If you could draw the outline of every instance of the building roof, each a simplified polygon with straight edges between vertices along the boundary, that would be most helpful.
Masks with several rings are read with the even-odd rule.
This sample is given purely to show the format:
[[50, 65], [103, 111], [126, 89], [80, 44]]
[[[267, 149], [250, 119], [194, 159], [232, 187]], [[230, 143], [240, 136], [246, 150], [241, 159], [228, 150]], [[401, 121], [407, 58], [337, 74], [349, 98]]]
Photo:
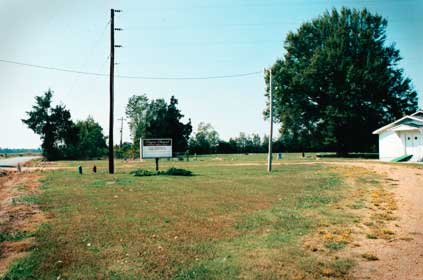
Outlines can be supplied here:
[[398, 125], [394, 126], [388, 130], [392, 131], [409, 131], [418, 130], [423, 126], [419, 126], [414, 124], [400, 124]]
[[408, 116], [405, 116], [393, 122], [378, 129], [374, 131], [373, 130], [373, 134], [379, 134], [387, 130], [398, 131], [407, 131], [412, 130], [423, 129], [423, 110], [420, 110]]
[[416, 112], [411, 115], [410, 116], [418, 118], [423, 120], [423, 110], [420, 110]]

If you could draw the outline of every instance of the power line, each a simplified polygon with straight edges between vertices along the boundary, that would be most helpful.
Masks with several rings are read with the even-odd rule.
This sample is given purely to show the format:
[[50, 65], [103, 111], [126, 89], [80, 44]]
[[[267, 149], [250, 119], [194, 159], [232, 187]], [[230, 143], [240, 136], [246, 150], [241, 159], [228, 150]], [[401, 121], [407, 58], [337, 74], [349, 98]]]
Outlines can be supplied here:
[[202, 24], [188, 25], [148, 25], [130, 26], [126, 28], [126, 30], [143, 29], [184, 29], [201, 28], [205, 27], [209, 28], [216, 27], [214, 28], [229, 27], [249, 27], [260, 26], [258, 27], [265, 26], [273, 25], [294, 24], [300, 24], [304, 22], [305, 21], [286, 21], [282, 22], [267, 22], [245, 23], [219, 23], [206, 25]]
[[165, 48], [181, 46], [217, 46], [238, 45], [250, 45], [271, 44], [278, 44], [282, 43], [282, 41], [274, 40], [256, 40], [254, 41], [189, 41], [167, 42], [163, 42], [162, 41], [160, 45], [148, 45], [149, 47], [160, 48], [165, 47]]
[[[95, 48], [103, 37], [103, 35], [105, 35], [106, 30], [110, 23], [110, 19], [106, 24], [102, 30], [99, 37], [94, 41], [89, 52], [88, 52], [84, 58], [82, 68], [85, 68], [87, 65], [89, 57], [90, 59], [93, 55], [93, 52]], [[70, 90], [69, 89], [68, 94], [72, 94], [73, 91], [76, 86], [77, 88], [78, 81], [76, 77], [75, 77], [72, 82]], [[109, 56], [108, 58], [105, 60], [108, 60]]]
[[127, 76], [123, 75], [117, 76], [121, 78], [132, 79], [140, 79], [161, 80], [201, 80], [216, 79], [233, 78], [251, 76], [255, 75], [260, 74], [263, 72], [261, 71], [254, 71], [256, 72], [241, 73], [237, 74], [223, 75], [205, 76], [191, 77], [157, 77], [149, 76], [151, 77], [145, 76]]
[[79, 74], [97, 76], [107, 76], [109, 75], [105, 74], [90, 72], [75, 70], [61, 68], [55, 67], [46, 66], [33, 64], [25, 63], [15, 61], [7, 60], [0, 59], [0, 62], [11, 64], [13, 64], [23, 66], [48, 70], [53, 70], [57, 71], [64, 72]]
[[[241, 77], [252, 76], [257, 75], [262, 73], [262, 71], [254, 71], [256, 72], [239, 73], [235, 74], [223, 75], [194, 76], [179, 77], [173, 76], [146, 76], [116, 75], [115, 77], [123, 79], [153, 80], [206, 80], [215, 79], [236, 78]], [[40, 69], [57, 71], [62, 72], [93, 76], [108, 77], [109, 75], [107, 74], [70, 69], [40, 65], [33, 64], [14, 61], [2, 59], [0, 59], [0, 62], [10, 64], [28, 67]]]

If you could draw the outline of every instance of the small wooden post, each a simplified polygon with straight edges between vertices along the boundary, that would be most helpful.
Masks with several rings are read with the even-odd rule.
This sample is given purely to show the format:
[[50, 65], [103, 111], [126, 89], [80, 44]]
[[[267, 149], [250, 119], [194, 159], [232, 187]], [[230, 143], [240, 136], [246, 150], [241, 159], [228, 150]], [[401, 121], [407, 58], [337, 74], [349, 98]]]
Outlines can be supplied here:
[[159, 158], [155, 158], [156, 172], [160, 171], [159, 170]]

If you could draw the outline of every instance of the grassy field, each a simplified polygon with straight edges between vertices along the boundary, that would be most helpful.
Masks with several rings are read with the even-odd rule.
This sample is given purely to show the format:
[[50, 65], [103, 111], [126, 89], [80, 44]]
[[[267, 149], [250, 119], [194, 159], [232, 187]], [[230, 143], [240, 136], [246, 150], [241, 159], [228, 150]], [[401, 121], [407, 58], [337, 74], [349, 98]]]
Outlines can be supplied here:
[[[116, 161], [117, 171], [113, 176], [106, 173], [107, 161], [60, 162], [55, 165], [68, 169], [45, 172], [42, 181], [42, 190], [40, 194], [26, 199], [33, 203], [39, 204], [48, 217], [48, 222], [42, 225], [36, 234], [37, 244], [28, 257], [14, 264], [5, 279], [320, 279], [347, 278], [349, 269], [354, 266], [354, 260], [342, 253], [351, 243], [351, 227], [361, 219], [357, 213], [366, 203], [360, 195], [377, 182], [373, 175], [361, 170], [329, 167], [319, 163], [311, 153], [305, 160], [298, 154], [286, 154], [283, 160], [275, 163], [291, 163], [274, 165], [274, 172], [270, 175], [266, 173], [265, 155], [234, 155], [199, 157], [188, 162], [162, 160], [159, 167], [163, 170], [173, 166], [190, 170], [196, 175], [191, 177], [161, 176], [135, 177], [128, 172], [138, 168], [154, 170], [154, 161], [138, 162]], [[359, 185], [353, 186], [346, 181], [347, 174], [359, 178]], [[83, 165], [84, 175], [79, 175], [76, 171], [76, 165]], [[95, 163], [99, 171], [95, 174], [90, 170]]]

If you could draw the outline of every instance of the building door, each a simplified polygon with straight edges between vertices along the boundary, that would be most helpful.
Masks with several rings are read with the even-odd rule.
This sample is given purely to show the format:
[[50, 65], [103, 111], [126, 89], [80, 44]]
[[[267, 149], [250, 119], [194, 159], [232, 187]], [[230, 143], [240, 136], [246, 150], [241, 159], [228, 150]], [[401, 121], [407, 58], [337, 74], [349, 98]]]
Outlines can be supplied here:
[[413, 155], [413, 159], [415, 160], [419, 160], [423, 159], [423, 134], [419, 131], [415, 131], [417, 132], [409, 132], [405, 133], [405, 146], [406, 154], [409, 155]]
[[409, 155], [415, 155], [415, 144], [416, 140], [414, 139], [415, 137], [414, 133], [410, 132], [409, 132], [405, 134], [405, 140], [406, 154]]

